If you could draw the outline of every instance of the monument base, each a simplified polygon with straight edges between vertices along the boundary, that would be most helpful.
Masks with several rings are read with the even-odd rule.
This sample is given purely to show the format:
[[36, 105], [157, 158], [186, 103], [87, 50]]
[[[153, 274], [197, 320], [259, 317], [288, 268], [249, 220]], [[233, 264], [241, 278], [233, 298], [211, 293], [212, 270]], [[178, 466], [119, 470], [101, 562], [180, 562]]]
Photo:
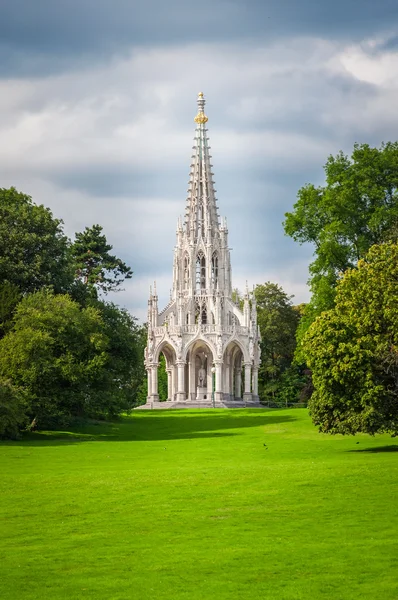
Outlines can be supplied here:
[[207, 388], [198, 386], [197, 388], [196, 399], [198, 401], [204, 400], [208, 399], [207, 394]]

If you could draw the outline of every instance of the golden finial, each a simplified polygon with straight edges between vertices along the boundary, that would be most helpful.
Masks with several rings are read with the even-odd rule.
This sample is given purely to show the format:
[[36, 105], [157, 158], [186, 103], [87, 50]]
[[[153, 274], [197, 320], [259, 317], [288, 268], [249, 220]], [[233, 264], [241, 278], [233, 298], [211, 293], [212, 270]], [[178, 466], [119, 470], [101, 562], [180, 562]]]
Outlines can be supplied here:
[[199, 112], [194, 119], [195, 122], [199, 124], [203, 124], [207, 122], [208, 121], [208, 117], [203, 113], [205, 112]]
[[199, 92], [198, 97], [197, 104], [198, 102], [198, 113], [194, 119], [195, 122], [199, 124], [204, 124], [208, 121], [208, 117], [205, 115], [204, 110], [205, 101], [203, 92]]

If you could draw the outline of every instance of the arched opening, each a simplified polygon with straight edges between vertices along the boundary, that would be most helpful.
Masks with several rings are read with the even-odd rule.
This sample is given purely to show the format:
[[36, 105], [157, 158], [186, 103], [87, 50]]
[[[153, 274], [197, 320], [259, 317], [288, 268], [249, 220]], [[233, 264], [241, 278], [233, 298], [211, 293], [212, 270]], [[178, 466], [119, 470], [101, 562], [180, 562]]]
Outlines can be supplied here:
[[216, 252], [214, 252], [212, 257], [211, 274], [212, 284], [214, 288], [216, 288], [218, 283], [218, 256]]
[[162, 344], [157, 352], [157, 360], [158, 366], [153, 368], [151, 372], [148, 373], [148, 395], [151, 395], [161, 401], [172, 400], [174, 399], [177, 391], [177, 378], [176, 355], [174, 348], [168, 343]]
[[208, 323], [208, 319], [207, 308], [206, 303], [204, 299], [199, 298], [195, 303], [195, 323], [198, 324], [206, 324]]
[[211, 371], [213, 364], [213, 354], [207, 343], [202, 340], [198, 340], [188, 349], [186, 363], [187, 361], [187, 376], [186, 380], [188, 384], [188, 399], [194, 401], [211, 401], [212, 397], [212, 384], [213, 376]]
[[243, 396], [243, 385], [244, 381], [243, 366], [243, 352], [239, 345], [235, 341], [231, 341], [225, 350], [224, 355], [224, 379], [223, 381], [224, 397], [229, 397], [230, 400], [241, 400]]
[[162, 352], [159, 357], [158, 376], [158, 389], [159, 401], [166, 401], [168, 398], [168, 386], [166, 364], [166, 359], [164, 353]]
[[196, 275], [195, 279], [196, 283], [196, 290], [198, 291], [202, 289], [205, 289], [206, 285], [206, 261], [203, 253], [199, 252], [197, 256], [196, 265]]

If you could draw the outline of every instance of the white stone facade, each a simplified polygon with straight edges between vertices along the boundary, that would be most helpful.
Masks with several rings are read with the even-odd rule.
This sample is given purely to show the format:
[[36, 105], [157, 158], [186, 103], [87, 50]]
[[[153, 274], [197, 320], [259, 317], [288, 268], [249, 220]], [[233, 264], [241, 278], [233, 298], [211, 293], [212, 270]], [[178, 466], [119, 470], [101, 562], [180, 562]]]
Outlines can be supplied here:
[[203, 94], [199, 94], [195, 136], [185, 217], [177, 222], [177, 240], [174, 252], [173, 275], [173, 284], [170, 303], [159, 313], [156, 287], [150, 294], [148, 305], [148, 342], [145, 351], [145, 364], [148, 375], [148, 388], [147, 407], [159, 408], [158, 383], [159, 354], [164, 353], [168, 378], [168, 402], [180, 405], [208, 406], [209, 404], [222, 406], [258, 404], [258, 371], [260, 360], [260, 336], [258, 327], [255, 300], [246, 289], [242, 311], [232, 298], [231, 267], [226, 219], [219, 219], [210, 160]]

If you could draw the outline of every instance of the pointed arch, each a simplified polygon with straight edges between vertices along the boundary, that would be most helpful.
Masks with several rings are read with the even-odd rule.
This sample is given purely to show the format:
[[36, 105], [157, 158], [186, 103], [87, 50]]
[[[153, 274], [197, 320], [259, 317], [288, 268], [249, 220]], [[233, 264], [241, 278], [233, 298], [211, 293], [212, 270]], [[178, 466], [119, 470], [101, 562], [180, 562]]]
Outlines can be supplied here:
[[201, 249], [197, 254], [196, 263], [195, 286], [196, 290], [198, 291], [206, 288], [206, 259], [204, 254]]
[[211, 276], [212, 284], [213, 288], [216, 288], [218, 283], [218, 274], [219, 266], [218, 255], [217, 251], [214, 251], [212, 256], [211, 271]]
[[224, 351], [223, 360], [225, 360], [226, 356], [226, 354], [231, 352], [232, 349], [233, 351], [233, 346], [237, 346], [240, 350], [242, 353], [242, 355], [244, 362], [250, 362], [250, 357], [248, 348], [245, 347], [240, 340], [236, 337], [233, 337], [229, 339], [227, 343]]
[[163, 353], [165, 357], [166, 361], [166, 365], [168, 366], [175, 363], [176, 359], [176, 351], [171, 342], [166, 339], [161, 342], [156, 349], [154, 353], [154, 362], [158, 362], [160, 354]]
[[210, 351], [212, 355], [212, 359], [217, 356], [216, 349], [214, 345], [210, 340], [205, 338], [201, 335], [197, 335], [188, 343], [184, 350], [184, 360], [187, 360], [187, 356], [194, 346], [196, 347], [200, 345], [207, 346]]

